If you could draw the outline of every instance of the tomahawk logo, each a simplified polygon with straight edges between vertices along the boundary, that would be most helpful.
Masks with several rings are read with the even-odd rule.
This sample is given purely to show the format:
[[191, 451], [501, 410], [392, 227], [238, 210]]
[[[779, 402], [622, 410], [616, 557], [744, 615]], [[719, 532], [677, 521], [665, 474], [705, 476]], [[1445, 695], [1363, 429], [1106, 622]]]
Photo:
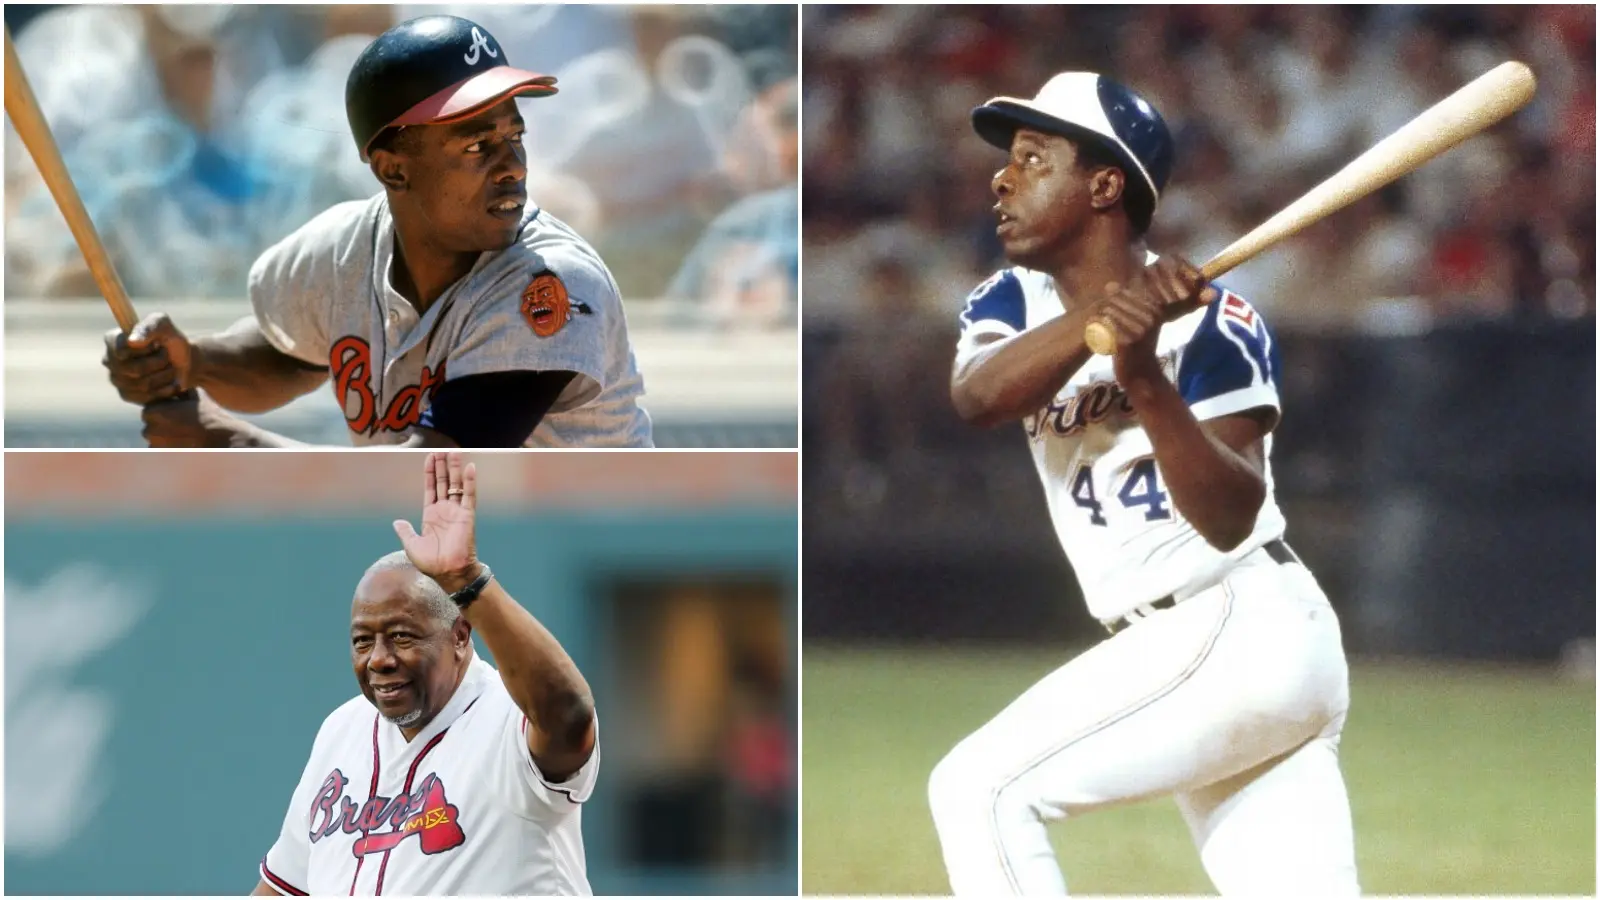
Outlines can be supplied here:
[[73, 564], [34, 586], [5, 579], [5, 794], [6, 850], [30, 857], [47, 857], [67, 847], [98, 814], [109, 790], [103, 767], [104, 750], [114, 725], [116, 705], [109, 692], [75, 683], [76, 669], [124, 639], [150, 608], [147, 592], [128, 587], [126, 581], [94, 566]]
[[[327, 777], [311, 806], [309, 839], [313, 844], [338, 832], [363, 835], [352, 844], [352, 852], [358, 858], [391, 850], [410, 837], [416, 836], [422, 853], [432, 855], [454, 849], [464, 843], [465, 835], [459, 822], [459, 808], [448, 801], [443, 783], [436, 774], [428, 774], [414, 792], [391, 798], [375, 794], [359, 807], [346, 792], [349, 780], [340, 769], [335, 769]], [[385, 824], [391, 826], [389, 831], [376, 831]]]

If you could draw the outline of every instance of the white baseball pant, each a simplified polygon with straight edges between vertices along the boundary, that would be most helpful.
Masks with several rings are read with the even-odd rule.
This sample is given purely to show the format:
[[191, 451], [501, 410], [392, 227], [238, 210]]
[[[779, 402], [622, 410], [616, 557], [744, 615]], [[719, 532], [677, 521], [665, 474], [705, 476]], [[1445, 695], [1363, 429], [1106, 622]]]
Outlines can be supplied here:
[[1048, 840], [1045, 823], [1111, 805], [1174, 794], [1211, 881], [1224, 896], [1358, 896], [1349, 804], [1338, 762], [1338, 742], [1348, 706], [1348, 672], [1337, 617], [1311, 573], [1298, 563], [1281, 565], [1258, 551], [1245, 559], [1219, 584], [1137, 622], [1049, 674], [957, 746], [934, 768], [929, 785], [930, 804], [955, 895], [1066, 894], [1066, 885]]

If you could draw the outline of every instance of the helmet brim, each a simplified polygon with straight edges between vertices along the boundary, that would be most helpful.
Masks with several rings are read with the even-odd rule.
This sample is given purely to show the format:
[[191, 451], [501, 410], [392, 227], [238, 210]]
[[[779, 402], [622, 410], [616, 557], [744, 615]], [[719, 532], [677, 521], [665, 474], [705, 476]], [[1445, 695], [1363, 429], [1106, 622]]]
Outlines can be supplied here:
[[1086, 140], [1110, 150], [1121, 160], [1131, 173], [1137, 173], [1145, 189], [1155, 196], [1159, 196], [1159, 192], [1143, 166], [1112, 136], [1107, 136], [1092, 128], [1065, 120], [1036, 108], [1031, 101], [1016, 98], [998, 97], [972, 111], [972, 123], [975, 131], [986, 142], [1003, 150], [1009, 151], [1017, 129], [1027, 128], [1076, 140]]
[[496, 66], [450, 86], [421, 101], [378, 130], [362, 149], [362, 159], [366, 162], [371, 144], [387, 128], [425, 124], [446, 124], [467, 119], [508, 98], [518, 96], [544, 97], [557, 93], [556, 77], [505, 66]]
[[[979, 136], [989, 144], [1009, 152], [1017, 130], [1027, 128], [1079, 141], [1085, 141], [1109, 150], [1121, 163], [1129, 190], [1139, 191], [1146, 194], [1152, 216], [1161, 195], [1145, 168], [1120, 141], [1093, 128], [1066, 120], [1037, 108], [1031, 101], [1017, 98], [997, 97], [972, 111], [972, 125]], [[1142, 218], [1134, 223], [1143, 231], [1150, 223]]]

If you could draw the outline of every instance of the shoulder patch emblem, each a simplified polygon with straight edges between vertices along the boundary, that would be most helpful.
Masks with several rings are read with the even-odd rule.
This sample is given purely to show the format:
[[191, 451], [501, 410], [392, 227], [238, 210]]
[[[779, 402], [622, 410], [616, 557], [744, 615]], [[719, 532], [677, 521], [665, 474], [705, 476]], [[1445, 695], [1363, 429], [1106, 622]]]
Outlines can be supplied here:
[[534, 277], [522, 294], [521, 314], [538, 337], [549, 337], [559, 332], [566, 324], [570, 316], [571, 303], [566, 289], [560, 278], [547, 270]]
[[1254, 332], [1256, 323], [1255, 311], [1244, 299], [1230, 292], [1225, 292], [1220, 312], [1223, 318], [1230, 319], [1239, 323], [1247, 330]]

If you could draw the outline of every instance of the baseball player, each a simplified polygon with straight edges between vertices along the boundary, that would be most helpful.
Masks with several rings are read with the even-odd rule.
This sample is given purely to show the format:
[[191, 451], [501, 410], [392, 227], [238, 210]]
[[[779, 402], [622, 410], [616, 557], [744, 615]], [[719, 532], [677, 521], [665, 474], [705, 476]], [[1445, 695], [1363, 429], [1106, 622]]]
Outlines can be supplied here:
[[127, 335], [108, 333], [105, 364], [123, 400], [145, 405], [144, 433], [151, 446], [285, 446], [294, 443], [224, 412], [265, 412], [329, 383], [356, 445], [502, 447], [651, 446], [651, 420], [637, 402], [643, 391], [616, 282], [594, 249], [572, 229], [528, 201], [523, 123], [514, 97], [554, 95], [556, 78], [512, 68], [498, 42], [482, 27], [460, 17], [430, 16], [407, 21], [382, 34], [360, 54], [346, 82], [346, 108], [357, 149], [385, 189], [372, 199], [334, 205], [261, 255], [248, 276], [253, 313], [223, 333], [189, 339], [162, 313], [148, 316]]
[[[1157, 110], [1132, 90], [1094, 73], [1070, 72], [1053, 76], [1033, 99], [998, 97], [972, 112], [977, 133], [1010, 155], [992, 181], [1000, 240], [1011, 263], [972, 291], [962, 316], [950, 390], [957, 412], [974, 424], [1022, 421], [1056, 532], [1081, 584], [1089, 610], [1111, 636], [1044, 678], [948, 753], [931, 774], [928, 794], [952, 889], [958, 894], [1065, 894], [1066, 885], [1049, 843], [1044, 823], [1129, 801], [1174, 794], [1211, 880], [1223, 895], [1352, 896], [1358, 893], [1350, 812], [1336, 752], [1348, 705], [1347, 667], [1336, 616], [1314, 578], [1283, 540], [1285, 521], [1273, 498], [1269, 448], [1280, 412], [1278, 352], [1261, 316], [1250, 304], [1178, 258], [1148, 253], [1143, 240], [1174, 162], [1173, 140]], [[1115, 356], [1095, 357], [1084, 345], [1085, 326], [1106, 319], [1118, 336]]]
[[[405, 520], [393, 523], [404, 548], [370, 566], [354, 591], [350, 634], [352, 663], [361, 694], [334, 710], [321, 725], [277, 839], [262, 861], [256, 895], [292, 894], [499, 895], [589, 895], [579, 811], [595, 785], [599, 763], [596, 720], [589, 686], [559, 642], [503, 588], [475, 553], [475, 469], [456, 453], [429, 453], [426, 460], [421, 535]], [[497, 664], [493, 667], [475, 655], [472, 632], [479, 632]]]

